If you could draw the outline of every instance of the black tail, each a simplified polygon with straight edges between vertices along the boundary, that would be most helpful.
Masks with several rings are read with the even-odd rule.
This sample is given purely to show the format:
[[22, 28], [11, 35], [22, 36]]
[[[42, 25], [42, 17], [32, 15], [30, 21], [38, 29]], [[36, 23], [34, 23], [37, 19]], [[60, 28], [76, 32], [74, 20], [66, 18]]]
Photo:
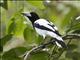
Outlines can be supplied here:
[[62, 41], [56, 39], [55, 42], [56, 42], [60, 45], [62, 46], [60, 47], [67, 49], [67, 45]]

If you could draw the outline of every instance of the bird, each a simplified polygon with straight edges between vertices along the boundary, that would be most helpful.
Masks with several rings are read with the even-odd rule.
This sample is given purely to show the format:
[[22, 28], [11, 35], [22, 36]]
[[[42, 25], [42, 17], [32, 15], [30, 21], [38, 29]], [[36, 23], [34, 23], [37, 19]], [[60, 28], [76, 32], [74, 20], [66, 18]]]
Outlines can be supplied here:
[[29, 19], [31, 22], [33, 27], [37, 33], [38, 34], [42, 36], [44, 40], [46, 36], [49, 36], [55, 39], [55, 41], [56, 45], [62, 48], [67, 48], [67, 47], [61, 36], [62, 35], [58, 32], [58, 28], [50, 21], [46, 19], [42, 18], [40, 18], [36, 12], [23, 12], [22, 15]]

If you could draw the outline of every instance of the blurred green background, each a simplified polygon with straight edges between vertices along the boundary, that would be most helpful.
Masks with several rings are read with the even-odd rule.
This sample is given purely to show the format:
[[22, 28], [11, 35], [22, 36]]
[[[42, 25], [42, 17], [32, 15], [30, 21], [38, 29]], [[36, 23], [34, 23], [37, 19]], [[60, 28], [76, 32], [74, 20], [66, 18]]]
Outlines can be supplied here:
[[[23, 60], [23, 57], [20, 57], [26, 52], [24, 51], [29, 51], [31, 49], [35, 46], [36, 46], [40, 45], [43, 41], [42, 37], [37, 34], [36, 33], [34, 29], [32, 28], [31, 23], [27, 22], [28, 21], [24, 18], [25, 17], [20, 14], [23, 12], [29, 12], [33, 11], [37, 13], [41, 18], [43, 18], [47, 19], [51, 21], [57, 26], [59, 31], [62, 36], [66, 35], [67, 34], [76, 34], [80, 36], [80, 1], [56, 1], [44, 0], [40, 1], [36, 0], [37, 1], [25, 0], [0, 0], [0, 11], [1, 9], [0, 14], [0, 51], [1, 49], [0, 54], [0, 60]], [[65, 41], [66, 45], [69, 41], [70, 43], [68, 45], [69, 49], [63, 52], [61, 52], [62, 49], [59, 50], [59, 48], [55, 49], [52, 48], [56, 47], [54, 45], [50, 47], [48, 47], [49, 49], [49, 51], [41, 51], [34, 53], [33, 52], [29, 58], [29, 60], [80, 60], [80, 38], [77, 39], [70, 39], [69, 39]], [[53, 54], [52, 55], [52, 56], [49, 55]], [[76, 36], [74, 37], [76, 38]], [[3, 48], [3, 52], [2, 50]]]

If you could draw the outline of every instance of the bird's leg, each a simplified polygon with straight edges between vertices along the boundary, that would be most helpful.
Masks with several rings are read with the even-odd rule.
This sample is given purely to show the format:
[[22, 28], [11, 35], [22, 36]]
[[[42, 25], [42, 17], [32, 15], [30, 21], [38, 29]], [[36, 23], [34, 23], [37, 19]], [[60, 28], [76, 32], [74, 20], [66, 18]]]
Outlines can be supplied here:
[[46, 48], [47, 46], [51, 44], [55, 45], [55, 40], [53, 38], [46, 36], [48, 37], [45, 37], [44, 41], [41, 43], [42, 47], [42, 49]]
[[40, 46], [41, 45], [42, 45], [42, 49], [43, 49], [47, 46], [45, 45], [50, 42], [50, 39], [47, 35], [42, 42], [41, 40]]
[[44, 38], [40, 45], [44, 45], [41, 47], [44, 49], [46, 46], [45, 45], [47, 37], [45, 37], [45, 40]]
[[46, 36], [43, 42], [44, 43], [46, 43], [47, 39], [47, 38]]

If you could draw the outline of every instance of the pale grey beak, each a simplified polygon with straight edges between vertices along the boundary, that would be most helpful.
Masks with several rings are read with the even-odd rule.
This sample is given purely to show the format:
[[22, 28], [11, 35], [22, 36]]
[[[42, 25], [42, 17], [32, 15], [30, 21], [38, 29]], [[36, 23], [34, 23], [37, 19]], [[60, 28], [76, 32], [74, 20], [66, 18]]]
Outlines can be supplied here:
[[31, 16], [30, 12], [25, 12], [21, 13], [22, 15], [27, 16]]

